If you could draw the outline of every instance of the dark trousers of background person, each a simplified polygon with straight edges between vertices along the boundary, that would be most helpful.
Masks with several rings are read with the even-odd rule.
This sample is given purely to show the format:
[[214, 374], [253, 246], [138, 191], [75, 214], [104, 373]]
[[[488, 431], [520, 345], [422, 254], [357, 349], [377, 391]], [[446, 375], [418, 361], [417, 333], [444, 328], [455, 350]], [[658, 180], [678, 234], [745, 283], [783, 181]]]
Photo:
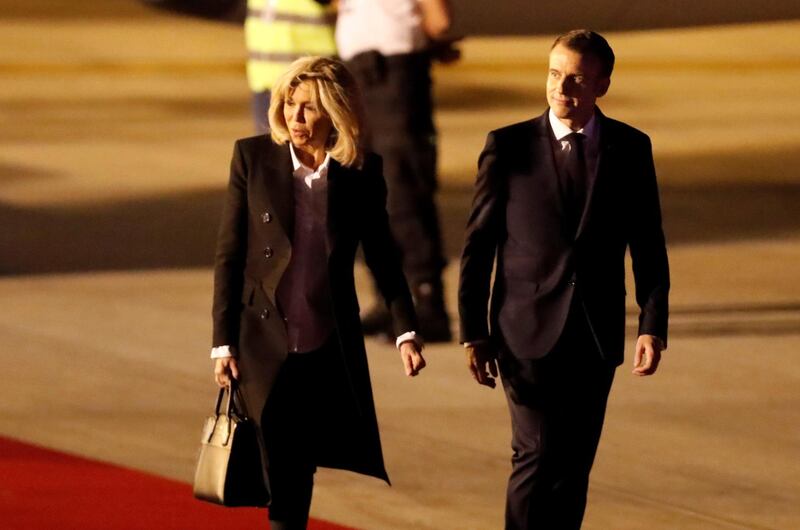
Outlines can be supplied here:
[[265, 91], [263, 92], [252, 92], [251, 101], [251, 110], [254, 126], [254, 130], [256, 134], [265, 134], [269, 128], [267, 112], [269, 108], [271, 93], [271, 91]]
[[518, 359], [501, 350], [499, 364], [512, 422], [512, 471], [508, 482], [505, 529], [510, 530], [576, 530], [580, 528], [586, 505], [589, 476], [601, 434], [608, 396], [616, 368], [602, 358], [593, 337], [580, 300], [575, 296], [564, 330], [552, 351], [541, 359]]
[[348, 420], [342, 416], [353, 409], [353, 397], [347, 384], [348, 379], [336, 340], [328, 340], [324, 346], [311, 352], [290, 354], [282, 366], [263, 413], [264, 438], [269, 460], [268, 474], [272, 499], [269, 514], [272, 530], [302, 530], [306, 528], [312, 496], [313, 478], [323, 443], [328, 450], [336, 450], [332, 434], [347, 429]]
[[419, 53], [385, 56], [377, 52], [371, 51], [356, 55], [347, 64], [362, 89], [366, 112], [368, 148], [382, 156], [384, 174], [388, 187], [387, 206], [392, 232], [402, 252], [404, 271], [414, 294], [421, 326], [432, 320], [446, 320], [442, 295], [442, 272], [446, 263], [443, 250], [439, 219], [434, 197], [437, 189], [436, 169], [437, 159], [436, 132], [433, 121], [432, 82], [430, 72], [430, 59], [427, 53]]

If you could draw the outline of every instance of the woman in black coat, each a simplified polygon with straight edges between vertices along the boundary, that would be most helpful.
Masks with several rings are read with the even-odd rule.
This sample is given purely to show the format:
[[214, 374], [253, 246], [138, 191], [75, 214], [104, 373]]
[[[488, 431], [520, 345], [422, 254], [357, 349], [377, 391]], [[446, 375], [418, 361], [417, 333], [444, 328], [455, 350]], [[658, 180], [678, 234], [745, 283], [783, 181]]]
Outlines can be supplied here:
[[360, 150], [361, 117], [359, 96], [353, 77], [339, 61], [310, 56], [294, 62], [274, 87], [269, 113], [271, 137], [259, 136], [236, 141], [227, 198], [219, 232], [215, 265], [212, 356], [218, 385], [229, 385], [231, 376], [238, 380], [249, 413], [261, 427], [264, 475], [271, 499], [269, 518], [273, 529], [306, 528], [316, 466], [339, 468], [388, 479], [383, 462], [353, 275], [355, 256], [358, 244], [393, 317], [398, 348], [407, 377], [416, 375], [426, 365], [414, 332], [417, 325], [410, 294], [401, 269], [401, 260], [390, 233], [385, 206], [386, 191], [379, 157]]

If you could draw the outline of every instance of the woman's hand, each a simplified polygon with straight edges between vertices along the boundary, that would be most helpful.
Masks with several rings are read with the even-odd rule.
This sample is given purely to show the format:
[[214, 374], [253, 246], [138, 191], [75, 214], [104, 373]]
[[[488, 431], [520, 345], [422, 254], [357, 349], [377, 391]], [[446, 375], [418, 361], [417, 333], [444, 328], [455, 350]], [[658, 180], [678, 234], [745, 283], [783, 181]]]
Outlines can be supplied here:
[[402, 343], [399, 348], [402, 361], [405, 368], [406, 375], [412, 377], [417, 375], [426, 365], [426, 363], [417, 344], [413, 340], [409, 340]]
[[239, 378], [239, 373], [237, 361], [235, 357], [226, 357], [224, 358], [219, 358], [215, 359], [215, 363], [214, 374], [216, 383], [221, 387], [225, 387], [230, 386], [231, 378], [238, 380]]

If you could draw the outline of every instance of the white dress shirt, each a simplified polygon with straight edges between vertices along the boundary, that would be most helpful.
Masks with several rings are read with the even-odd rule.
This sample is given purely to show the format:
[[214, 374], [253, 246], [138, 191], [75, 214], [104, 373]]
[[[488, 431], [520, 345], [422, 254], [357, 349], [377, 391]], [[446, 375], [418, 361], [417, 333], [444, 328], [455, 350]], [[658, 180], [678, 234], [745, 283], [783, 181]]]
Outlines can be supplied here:
[[560, 143], [563, 151], [569, 150], [570, 146], [569, 141], [564, 138], [574, 132], [581, 134], [585, 136], [584, 146], [585, 146], [584, 154], [587, 164], [586, 168], [590, 175], [596, 171], [597, 167], [599, 148], [598, 122], [596, 118], [596, 112], [584, 127], [575, 131], [558, 119], [551, 108], [548, 114], [549, 122], [555, 137]]

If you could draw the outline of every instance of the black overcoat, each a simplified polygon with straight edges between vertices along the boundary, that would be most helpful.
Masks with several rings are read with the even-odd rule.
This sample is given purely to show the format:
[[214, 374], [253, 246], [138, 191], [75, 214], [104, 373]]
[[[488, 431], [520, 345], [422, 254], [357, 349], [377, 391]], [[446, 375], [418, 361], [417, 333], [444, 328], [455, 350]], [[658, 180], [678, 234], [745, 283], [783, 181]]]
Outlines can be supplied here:
[[[291, 259], [294, 225], [293, 168], [288, 144], [276, 145], [266, 135], [238, 140], [235, 144], [227, 195], [219, 231], [215, 261], [213, 315], [213, 346], [229, 345], [238, 349], [240, 384], [250, 416], [260, 424], [264, 407], [278, 372], [288, 353], [286, 326], [276, 303], [276, 289]], [[320, 446], [317, 465], [345, 469], [388, 480], [383, 461], [353, 274], [357, 247], [361, 244], [365, 259], [390, 310], [397, 334], [417, 328], [410, 293], [401, 269], [400, 257], [391, 235], [385, 208], [386, 190], [379, 156], [367, 153], [362, 168], [347, 168], [332, 159], [328, 171], [327, 265], [335, 324], [335, 342], [339, 346], [347, 374], [344, 391], [353, 393], [355, 411], [346, 411], [359, 422], [348, 432], [339, 432], [320, 437], [323, 444], [337, 442], [335, 452]], [[269, 455], [265, 455], [265, 477]]]

